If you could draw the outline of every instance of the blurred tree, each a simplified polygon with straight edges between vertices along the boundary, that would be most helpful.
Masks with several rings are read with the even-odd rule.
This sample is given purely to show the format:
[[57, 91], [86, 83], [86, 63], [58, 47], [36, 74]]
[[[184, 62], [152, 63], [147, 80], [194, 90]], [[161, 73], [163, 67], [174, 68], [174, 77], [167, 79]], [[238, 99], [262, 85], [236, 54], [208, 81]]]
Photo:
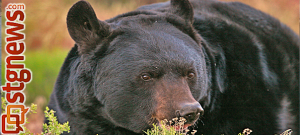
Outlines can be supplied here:
[[[21, 2], [26, 4], [26, 30], [25, 28], [27, 49], [30, 50], [36, 50], [43, 49], [52, 50], [56, 48], [68, 48], [72, 47], [74, 43], [70, 37], [69, 37], [65, 21], [67, 13], [69, 9], [77, 0], [62, 0], [64, 1], [56, 0], [28, 0], [24, 1], [20, 0], [13, 0], [9, 1], [4, 1], [2, 5], [6, 5], [8, 2], [12, 2], [16, 3]], [[289, 26], [297, 33], [299, 33], [299, 26], [298, 22], [299, 18], [299, 0], [253, 0], [236, 0], [248, 4], [254, 7], [270, 14], [270, 15], [274, 16]], [[96, 12], [99, 19], [102, 20], [108, 19], [122, 13], [127, 12], [133, 10], [142, 5], [165, 1], [167, 0], [88, 0], [92, 5], [95, 9]], [[231, 0], [221, 0], [224, 1], [233, 1]]]

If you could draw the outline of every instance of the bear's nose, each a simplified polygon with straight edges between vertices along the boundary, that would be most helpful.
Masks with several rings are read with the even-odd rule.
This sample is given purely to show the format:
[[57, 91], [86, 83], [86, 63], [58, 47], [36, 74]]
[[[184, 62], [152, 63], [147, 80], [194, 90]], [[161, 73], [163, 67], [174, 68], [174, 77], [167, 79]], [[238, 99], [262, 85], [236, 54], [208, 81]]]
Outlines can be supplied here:
[[183, 117], [188, 121], [186, 122], [191, 122], [199, 118], [199, 116], [204, 114], [204, 111], [202, 107], [199, 102], [194, 102], [192, 103], [187, 103], [181, 104], [180, 109], [181, 110], [176, 110], [176, 112], [175, 112], [177, 117]]

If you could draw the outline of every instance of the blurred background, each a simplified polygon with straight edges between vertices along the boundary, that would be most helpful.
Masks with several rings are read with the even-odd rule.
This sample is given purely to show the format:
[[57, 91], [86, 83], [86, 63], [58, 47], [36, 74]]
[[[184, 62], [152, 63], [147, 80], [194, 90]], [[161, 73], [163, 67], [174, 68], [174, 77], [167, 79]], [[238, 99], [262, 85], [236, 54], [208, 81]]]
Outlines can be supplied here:
[[[32, 102], [38, 105], [37, 114], [27, 115], [29, 123], [25, 126], [34, 133], [40, 133], [42, 130], [42, 125], [44, 117], [43, 115], [43, 111], [48, 102], [57, 76], [61, 66], [70, 48], [74, 45], [74, 41], [70, 37], [67, 30], [66, 21], [66, 16], [69, 9], [77, 0], [4, 0], [2, 3], [2, 23], [5, 24], [4, 15], [4, 7], [9, 3], [25, 3], [26, 7], [26, 22], [25, 20], [26, 29], [23, 31], [26, 35], [25, 44], [26, 42], [26, 50], [25, 54], [26, 58], [25, 64], [33, 73], [33, 79], [30, 83], [26, 85], [26, 103], [29, 107]], [[299, 0], [235, 0], [245, 3], [265, 12], [277, 18], [281, 21], [286, 24], [295, 32], [299, 35]], [[97, 15], [100, 20], [105, 20], [120, 14], [133, 10], [142, 5], [165, 1], [167, 0], [88, 0], [94, 8]], [[4, 58], [7, 56], [3, 49], [5, 45], [4, 36], [5, 25], [2, 25], [2, 85], [5, 83], [4, 74]], [[224, 1], [233, 1], [231, 0], [221, 0]]]

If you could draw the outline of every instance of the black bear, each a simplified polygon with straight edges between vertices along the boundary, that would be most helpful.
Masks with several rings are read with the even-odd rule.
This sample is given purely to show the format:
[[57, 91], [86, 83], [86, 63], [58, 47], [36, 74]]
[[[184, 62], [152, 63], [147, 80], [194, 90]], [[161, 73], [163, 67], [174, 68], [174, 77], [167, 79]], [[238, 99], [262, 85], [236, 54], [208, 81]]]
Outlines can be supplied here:
[[71, 129], [69, 134], [108, 135], [127, 135], [142, 134], [155, 123], [159, 125], [161, 120], [182, 117], [186, 119], [183, 129], [195, 129], [198, 135], [236, 135], [246, 128], [251, 128], [253, 135], [270, 135], [292, 129], [294, 134], [299, 134], [299, 53], [300, 39], [292, 30], [272, 17], [260, 11], [238, 2], [221, 2], [213, 0], [170, 0], [172, 1], [144, 6], [134, 11], [126, 13], [105, 21], [98, 20], [93, 9], [87, 1], [80, 1], [73, 5], [67, 14], [67, 25], [70, 36], [76, 43], [67, 56], [62, 67], [49, 103], [49, 108], [55, 110], [59, 123], [69, 121]]

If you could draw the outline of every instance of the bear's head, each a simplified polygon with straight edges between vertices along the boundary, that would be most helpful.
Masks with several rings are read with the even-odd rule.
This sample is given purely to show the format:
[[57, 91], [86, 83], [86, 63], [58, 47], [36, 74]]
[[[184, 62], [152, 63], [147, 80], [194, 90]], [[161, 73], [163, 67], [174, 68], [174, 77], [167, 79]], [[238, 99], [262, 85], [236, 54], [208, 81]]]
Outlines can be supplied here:
[[67, 98], [74, 113], [94, 112], [97, 117], [87, 116], [85, 117], [107, 121], [116, 127], [124, 128], [137, 133], [141, 133], [152, 125], [152, 123], [158, 123], [162, 120], [167, 119], [169, 120], [176, 117], [184, 117], [187, 121], [185, 124], [185, 128], [194, 124], [195, 122], [204, 112], [203, 107], [209, 104], [209, 94], [211, 82], [211, 61], [208, 60], [209, 54], [205, 49], [204, 42], [192, 27], [193, 19], [193, 9], [188, 0], [171, 0], [170, 6], [156, 10], [138, 10], [121, 15], [106, 21], [102, 21], [98, 20], [91, 5], [85, 1], [80, 1], [73, 5], [68, 14], [67, 19], [68, 30], [78, 49], [79, 59], [74, 62], [71, 72], [71, 79], [69, 80], [70, 90]]

